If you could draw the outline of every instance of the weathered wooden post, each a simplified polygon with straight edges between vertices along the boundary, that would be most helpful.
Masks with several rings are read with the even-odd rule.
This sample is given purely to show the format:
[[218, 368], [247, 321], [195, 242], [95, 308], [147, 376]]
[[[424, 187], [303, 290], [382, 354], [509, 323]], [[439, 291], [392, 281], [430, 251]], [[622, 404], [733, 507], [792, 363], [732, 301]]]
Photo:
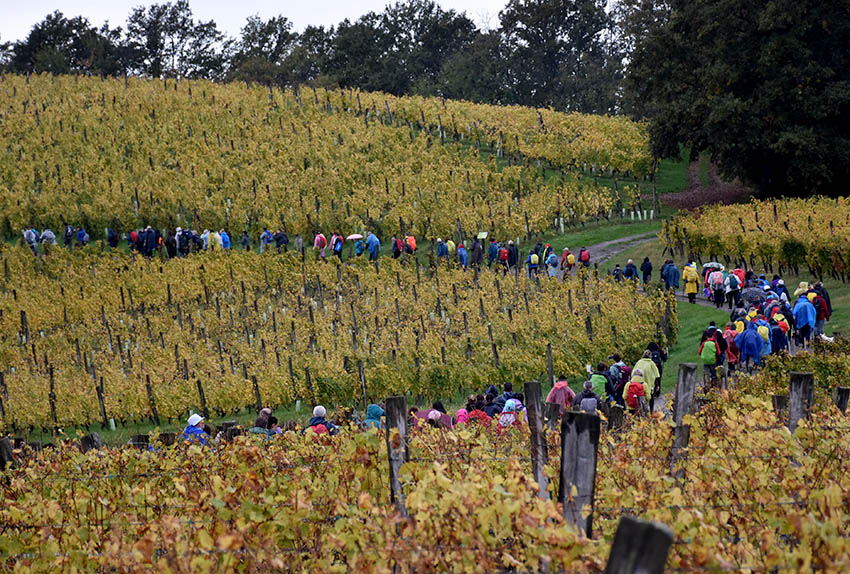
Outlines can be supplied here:
[[560, 405], [556, 403], [552, 403], [546, 402], [546, 409], [547, 429], [550, 431], [554, 431], [557, 429], [557, 425], [560, 419]]
[[609, 410], [608, 423], [607, 427], [609, 431], [617, 430], [623, 425], [625, 418], [625, 409], [618, 404], [613, 404]]
[[[577, 527], [580, 532], [591, 538], [598, 446], [600, 431], [600, 420], [597, 415], [583, 412], [566, 411], [562, 420], [561, 434], [562, 450], [558, 501], [563, 503], [564, 516], [568, 523]], [[585, 506], [590, 506], [584, 514], [582, 511]], [[573, 495], [573, 487], [577, 492]]]
[[782, 418], [787, 408], [788, 400], [788, 396], [783, 394], [775, 394], [771, 396], [771, 401], [773, 409], [776, 415]]
[[407, 409], [405, 397], [399, 396], [386, 398], [386, 438], [390, 471], [390, 500], [404, 518], [408, 516], [404, 495], [399, 478], [400, 468], [409, 458], [407, 439]]
[[647, 521], [629, 516], [623, 516], [620, 521], [610, 551], [604, 574], [662, 574], [674, 536], [672, 530], [667, 526], [661, 523]]
[[693, 363], [680, 363], [675, 393], [673, 413], [674, 429], [674, 442], [672, 447], [670, 464], [672, 473], [677, 462], [683, 457], [682, 451], [688, 447], [690, 426], [682, 424], [684, 417], [691, 412], [697, 385], [696, 371], [697, 365]]
[[210, 415], [208, 409], [204, 391], [201, 380], [197, 378], [197, 385], [201, 407], [202, 413], [205, 419], [208, 419]]
[[263, 409], [262, 402], [260, 392], [256, 375], [252, 375], [251, 377], [253, 389], [255, 397], [257, 411], [258, 413]]
[[359, 380], [360, 380], [363, 398], [363, 402], [364, 414], [368, 407], [368, 402], [366, 386], [366, 382], [364, 368], [362, 360], [358, 360], [358, 366]]
[[7, 466], [13, 466], [15, 462], [11, 440], [7, 437], [0, 438], [0, 471], [5, 470]]
[[842, 413], [846, 413], [848, 405], [848, 401], [850, 400], [850, 387], [837, 387], [836, 392], [835, 402], [836, 406]]
[[789, 375], [789, 414], [788, 427], [793, 435], [800, 419], [807, 417], [814, 398], [814, 375], [810, 373], [791, 372]]
[[538, 485], [538, 497], [542, 499], [549, 499], [548, 486], [548, 479], [544, 471], [548, 458], [547, 445], [543, 429], [543, 421], [542, 402], [540, 382], [525, 382], [524, 388], [531, 444], [532, 472]]
[[103, 447], [103, 442], [101, 438], [97, 432], [93, 432], [89, 434], [84, 436], [80, 440], [80, 448], [83, 453], [87, 452], [91, 450], [99, 449]]
[[149, 375], [146, 375], [146, 389], [154, 423], [158, 426], [160, 423], [158, 412], [156, 406], [155, 398], [151, 384]]

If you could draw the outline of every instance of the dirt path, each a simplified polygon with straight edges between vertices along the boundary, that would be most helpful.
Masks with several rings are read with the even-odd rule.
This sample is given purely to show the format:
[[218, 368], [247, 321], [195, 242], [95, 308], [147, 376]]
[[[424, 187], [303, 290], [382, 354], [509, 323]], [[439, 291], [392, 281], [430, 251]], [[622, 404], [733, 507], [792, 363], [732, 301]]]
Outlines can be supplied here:
[[620, 253], [627, 250], [645, 243], [655, 240], [657, 236], [654, 232], [640, 234], [634, 235], [587, 246], [591, 256], [591, 262], [601, 265]]
[[680, 192], [663, 194], [659, 196], [659, 200], [665, 204], [679, 209], [692, 210], [702, 205], [715, 203], [728, 204], [734, 203], [752, 195], [754, 191], [737, 181], [731, 182], [726, 182], [721, 179], [713, 163], [709, 169], [709, 181], [706, 187], [702, 185], [700, 179], [700, 161], [693, 161], [688, 168], [688, 190]]

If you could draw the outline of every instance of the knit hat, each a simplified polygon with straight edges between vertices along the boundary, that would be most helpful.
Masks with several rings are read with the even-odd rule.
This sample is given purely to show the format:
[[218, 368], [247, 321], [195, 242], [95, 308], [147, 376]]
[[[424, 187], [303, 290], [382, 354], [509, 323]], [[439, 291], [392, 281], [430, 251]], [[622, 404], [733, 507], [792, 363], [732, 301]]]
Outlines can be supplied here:
[[188, 419], [188, 425], [193, 426], [198, 426], [199, 423], [204, 420], [204, 417], [196, 413], [196, 414], [191, 415]]
[[319, 405], [313, 408], [313, 416], [316, 417], [322, 418], [326, 416], [326, 411], [325, 407]]

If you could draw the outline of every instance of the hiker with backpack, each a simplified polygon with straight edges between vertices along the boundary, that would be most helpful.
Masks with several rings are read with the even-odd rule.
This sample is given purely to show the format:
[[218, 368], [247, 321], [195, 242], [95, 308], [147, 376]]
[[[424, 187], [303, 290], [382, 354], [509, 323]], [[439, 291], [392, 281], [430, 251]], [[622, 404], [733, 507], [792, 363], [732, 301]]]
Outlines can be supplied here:
[[641, 416], [647, 414], [649, 410], [646, 398], [649, 391], [643, 373], [640, 369], [635, 369], [631, 374], [629, 381], [623, 388], [622, 395], [625, 405], [629, 410], [632, 415]]
[[665, 290], [678, 290], [680, 283], [680, 274], [679, 270], [672, 259], [668, 259], [666, 265], [662, 268], [661, 275], [665, 285]]
[[615, 353], [608, 357], [612, 362], [608, 370], [609, 376], [612, 381], [614, 388], [615, 397], [622, 396], [624, 390], [631, 378], [633, 370], [621, 359], [619, 354]]
[[628, 259], [628, 260], [623, 272], [623, 278], [633, 281], [637, 281], [638, 277], [638, 271], [632, 259]]
[[633, 367], [632, 373], [639, 368], [644, 374], [644, 380], [652, 390], [650, 397], [650, 413], [653, 412], [655, 398], [660, 395], [661, 373], [660, 367], [666, 359], [666, 353], [662, 354], [660, 349], [655, 342], [651, 342], [647, 349], [643, 353], [642, 358], [637, 361]]
[[725, 296], [729, 309], [731, 310], [739, 305], [741, 289], [741, 282], [737, 273], [734, 271], [728, 274], [724, 281], [725, 292]]
[[712, 291], [713, 298], [716, 308], [721, 308], [726, 301], [726, 290], [725, 283], [726, 279], [723, 274], [723, 272], [718, 268], [711, 272], [708, 276], [708, 283], [709, 287]]
[[642, 281], [643, 285], [647, 285], [651, 279], [651, 275], [653, 268], [649, 257], [645, 257], [640, 268], [642, 276]]
[[309, 429], [318, 434], [328, 434], [332, 436], [338, 434], [339, 430], [332, 422], [326, 420], [326, 410], [324, 406], [318, 405], [313, 410], [313, 415], [308, 424], [301, 432], [303, 434]]
[[530, 250], [528, 255], [526, 261], [528, 276], [531, 280], [536, 275], [539, 265], [539, 256], [534, 250]]
[[325, 258], [325, 249], [327, 245], [327, 240], [325, 236], [321, 231], [317, 231], [314, 237], [314, 241], [313, 248], [316, 253], [316, 260], [323, 259]]
[[576, 396], [573, 402], [573, 409], [583, 411], [595, 415], [602, 404], [601, 398], [593, 391], [594, 386], [593, 382], [589, 380], [584, 383], [582, 392]]
[[499, 264], [503, 270], [503, 276], [509, 272], [509, 268], [510, 252], [508, 247], [503, 244], [500, 244], [498, 252], [498, 258]]
[[467, 251], [465, 248], [463, 243], [460, 243], [457, 248], [457, 255], [458, 261], [460, 265], [464, 271], [468, 268], [469, 260], [469, 256]]
[[488, 268], [492, 269], [493, 263], [496, 262], [499, 257], [500, 248], [495, 238], [491, 238], [491, 241], [488, 247]]
[[331, 242], [331, 246], [332, 254], [337, 257], [342, 261], [342, 257], [344, 241], [343, 236], [336, 231], [332, 236]]
[[579, 263], [585, 267], [590, 267], [590, 254], [586, 247], [582, 247], [579, 253], [578, 259]]
[[685, 267], [682, 274], [682, 278], [685, 284], [684, 291], [687, 296], [689, 303], [694, 304], [699, 289], [700, 277], [693, 262], [689, 262]]
[[726, 361], [729, 371], [735, 371], [740, 360], [740, 351], [735, 343], [735, 339], [738, 333], [736, 329], [736, 325], [732, 323], [727, 323], [723, 336], [727, 346], [726, 353]]
[[518, 247], [514, 244], [513, 240], [508, 240], [508, 269], [513, 273], [518, 273], [519, 257], [519, 252]]
[[621, 269], [619, 264], [615, 264], [614, 268], [611, 272], [613, 279], [620, 284], [623, 280], [623, 270]]
[[615, 390], [615, 381], [610, 377], [608, 365], [603, 362], [599, 362], [596, 369], [592, 374], [589, 379], [593, 386], [593, 391], [600, 397], [604, 397], [604, 402], [606, 407], [611, 405], [613, 401], [622, 406], [625, 406], [621, 396], [618, 396]]

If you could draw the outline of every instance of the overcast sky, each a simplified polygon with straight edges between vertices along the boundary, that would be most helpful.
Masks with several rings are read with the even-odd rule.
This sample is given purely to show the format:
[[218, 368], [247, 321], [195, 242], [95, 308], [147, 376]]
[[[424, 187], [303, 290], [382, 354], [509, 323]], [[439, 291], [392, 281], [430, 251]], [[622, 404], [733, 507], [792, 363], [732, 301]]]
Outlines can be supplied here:
[[[334, 25], [346, 18], [353, 20], [369, 11], [380, 12], [391, 0], [285, 0], [281, 1], [263, 0], [189, 0], [195, 19], [214, 20], [226, 34], [236, 37], [248, 16], [256, 14], [265, 20], [279, 14], [288, 18], [298, 31], [309, 25]], [[125, 27], [126, 19], [132, 8], [139, 5], [149, 5], [166, 1], [124, 0], [0, 0], [0, 41], [16, 40], [25, 38], [33, 24], [40, 21], [48, 14], [58, 10], [68, 17], [83, 15], [97, 28], [107, 19], [112, 27]], [[498, 23], [498, 12], [508, 0], [436, 0], [442, 7], [466, 13], [479, 27], [496, 27]]]

